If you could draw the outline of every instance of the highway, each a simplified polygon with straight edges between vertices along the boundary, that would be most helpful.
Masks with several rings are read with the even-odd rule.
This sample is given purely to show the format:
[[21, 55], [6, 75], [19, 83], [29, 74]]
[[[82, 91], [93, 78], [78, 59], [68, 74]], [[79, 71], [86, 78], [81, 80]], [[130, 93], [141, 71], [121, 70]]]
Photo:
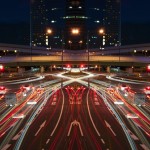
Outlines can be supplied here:
[[[28, 80], [34, 87], [20, 103], [12, 107], [6, 107], [3, 100], [0, 101], [1, 112], [0, 131], [0, 149], [5, 150], [15, 149], [16, 150], [30, 150], [34, 149], [38, 150], [71, 149], [75, 150], [80, 149], [85, 149], [89, 150], [93, 149], [106, 150], [126, 149], [148, 150], [150, 147], [149, 138], [150, 140], [150, 122], [149, 118], [150, 112], [150, 101], [146, 101], [145, 106], [136, 106], [131, 103], [129, 103], [124, 94], [118, 87], [118, 86], [122, 80], [115, 76], [108, 76], [105, 74], [101, 74], [86, 72], [78, 76], [69, 75], [65, 72], [52, 74], [45, 74], [42, 78], [38, 76], [39, 80], [35, 82], [35, 77]], [[150, 84], [147, 83], [135, 81], [131, 79], [130, 84], [131, 86], [137, 84], [139, 85], [139, 89]], [[15, 82], [17, 85], [19, 88], [25, 80], [16, 82], [12, 80], [10, 83], [7, 83], [7, 88], [12, 88]], [[139, 117], [128, 118], [127, 117], [129, 113]], [[118, 98], [121, 102], [121, 104], [114, 104]], [[127, 84], [130, 82], [124, 78], [123, 82]], [[23, 114], [23, 116], [19, 117], [13, 114]], [[109, 90], [110, 85], [113, 89], [113, 93]]]
[[[30, 127], [27, 133], [23, 143], [20, 149], [62, 149], [115, 149], [119, 147], [123, 149], [129, 149], [130, 147], [124, 134], [120, 126], [100, 98], [95, 92], [91, 91], [89, 92], [87, 88], [83, 94], [84, 87], [77, 85], [80, 90], [76, 88], [76, 85], [72, 87], [68, 87], [63, 91], [63, 95], [61, 91], [58, 91], [53, 95], [36, 120]], [[76, 90], [78, 97], [82, 96], [83, 97], [81, 101], [76, 99], [76, 96], [72, 100], [71, 90], [73, 93], [73, 90]], [[99, 106], [93, 100], [96, 95]], [[87, 96], [89, 97], [88, 102], [87, 101]], [[110, 125], [112, 121], [114, 125]], [[27, 148], [27, 143], [30, 143]], [[64, 99], [60, 99], [62, 98], [64, 94]], [[91, 107], [88, 109], [89, 105]], [[69, 90], [70, 92], [65, 91]]]

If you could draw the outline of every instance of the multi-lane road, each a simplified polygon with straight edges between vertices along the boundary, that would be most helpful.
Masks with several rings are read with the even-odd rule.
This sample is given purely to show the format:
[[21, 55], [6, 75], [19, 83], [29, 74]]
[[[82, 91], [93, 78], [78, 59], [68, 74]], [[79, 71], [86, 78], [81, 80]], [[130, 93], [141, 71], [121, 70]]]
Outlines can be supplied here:
[[[138, 150], [150, 150], [150, 144], [149, 142], [150, 138], [150, 102], [147, 98], [143, 106], [137, 106], [132, 103], [129, 103], [123, 92], [119, 89], [118, 84], [123, 80], [113, 76], [106, 78], [107, 74], [101, 74], [83, 73], [79, 76], [65, 74], [65, 73], [50, 74], [46, 74], [43, 76], [38, 76], [35, 78], [28, 79], [28, 82], [32, 83], [32, 87], [30, 91], [22, 101], [13, 107], [5, 106], [5, 102], [3, 98], [0, 102], [0, 114], [1, 112], [0, 121], [0, 149], [5, 150], [9, 150], [13, 149], [18, 150], [48, 150], [71, 149], [75, 150], [79, 149], [84, 150], [117, 150], [115, 149], [124, 150], [131, 150], [129, 149]], [[7, 84], [7, 88], [12, 88], [12, 84], [18, 83], [17, 86], [19, 87], [27, 80], [24, 79], [20, 81], [12, 81]], [[131, 81], [133, 85], [138, 83], [139, 87], [147, 86], [149, 83], [135, 81]], [[130, 81], [124, 79], [124, 83]], [[119, 103], [114, 103], [119, 101]]]

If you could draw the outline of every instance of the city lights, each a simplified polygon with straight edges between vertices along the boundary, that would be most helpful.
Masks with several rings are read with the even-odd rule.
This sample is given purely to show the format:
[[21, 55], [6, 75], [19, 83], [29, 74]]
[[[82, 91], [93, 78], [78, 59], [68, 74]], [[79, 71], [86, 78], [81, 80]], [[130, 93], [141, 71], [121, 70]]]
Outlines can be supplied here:
[[104, 29], [99, 29], [99, 34], [104, 34]]
[[73, 28], [71, 31], [72, 34], [74, 35], [78, 35], [80, 32], [81, 31], [77, 28]]
[[47, 33], [46, 31], [47, 34], [52, 34], [52, 29], [47, 29]]

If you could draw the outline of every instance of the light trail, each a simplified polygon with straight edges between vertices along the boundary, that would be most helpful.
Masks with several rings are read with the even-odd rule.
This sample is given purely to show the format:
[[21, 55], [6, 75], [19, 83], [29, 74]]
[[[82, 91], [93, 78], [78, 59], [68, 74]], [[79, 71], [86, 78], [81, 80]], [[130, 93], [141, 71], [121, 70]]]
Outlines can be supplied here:
[[[62, 73], [57, 75], [58, 78], [66, 79], [69, 81], [65, 81], [61, 83], [63, 84], [59, 83], [63, 80], [59, 80], [52, 82], [54, 81], [40, 84], [42, 85], [40, 86], [45, 87], [45, 91], [49, 97], [51, 95], [50, 91], [53, 91], [53, 93], [57, 90], [64, 86], [65, 86], [74, 82], [77, 82], [88, 87], [92, 89], [95, 89], [103, 99], [104, 103], [105, 101], [106, 106], [108, 106], [116, 117], [122, 128], [129, 142], [132, 149], [136, 147], [134, 143], [131, 138], [131, 135], [125, 131], [126, 129], [126, 127], [122, 120], [122, 119], [118, 113], [113, 107], [114, 107], [112, 102], [111, 104], [109, 101], [115, 102], [116, 98], [110, 96], [110, 98], [108, 101], [108, 97], [107, 97], [105, 92], [106, 88], [104, 88], [110, 86], [110, 84], [102, 81], [97, 82], [96, 80], [92, 79], [92, 82], [94, 82], [98, 84], [94, 84], [90, 82], [84, 81], [82, 80], [92, 78], [98, 76], [88, 73], [88, 75], [87, 76], [75, 78], [66, 76]], [[35, 118], [35, 117], [32, 116], [36, 116], [35, 112], [34, 112], [28, 121], [26, 125], [28, 126], [26, 127], [25, 127], [18, 140], [15, 146], [15, 148], [19, 146], [20, 147], [26, 133], [29, 127]], [[75, 101], [79, 101], [79, 99], [77, 100], [78, 95], [79, 96], [82, 96], [83, 92], [81, 90], [79, 93], [72, 90], [72, 96], [75, 95]], [[52, 137], [60, 121], [63, 109], [62, 111], [63, 104], [62, 106], [61, 108], [61, 112], [55, 127], [54, 128], [51, 134]], [[37, 107], [37, 110], [40, 110], [43, 106], [47, 102], [43, 103], [39, 98], [35, 99], [37, 98], [33, 99], [38, 102], [40, 102]], [[119, 109], [123, 114], [128, 113], [127, 107], [122, 106], [118, 106]], [[89, 103], [88, 105], [87, 103], [88, 112], [90, 111], [89, 108]], [[26, 109], [22, 112], [27, 112], [28, 109], [23, 108]], [[143, 139], [143, 143], [146, 143], [144, 146], [148, 145], [147, 144]], [[98, 131], [97, 135], [100, 136], [100, 134]], [[145, 106], [149, 109], [149, 105]], [[54, 86], [51, 85], [52, 83], [53, 82]], [[60, 82], [57, 84], [55, 83]], [[35, 86], [38, 87], [39, 85]], [[143, 112], [142, 110], [141, 114]], [[69, 145], [72, 146], [72, 145], [73, 144]], [[77, 135], [77, 130], [76, 133]], [[139, 132], [138, 133], [140, 136]], [[87, 102], [88, 103], [88, 99]], [[103, 87], [100, 87], [101, 86]], [[40, 109], [39, 108], [40, 106]], [[90, 117], [90, 114], [89, 115]], [[94, 121], [93, 122], [94, 124]], [[144, 135], [143, 136], [144, 138]]]
[[54, 136], [53, 135], [56, 130], [56, 128], [57, 128], [59, 123], [62, 116], [62, 114], [64, 107], [64, 93], [62, 91], [63, 97], [63, 101], [60, 114], [57, 122], [50, 136]]
[[38, 105], [37, 108], [35, 112], [33, 112], [33, 113], [30, 118], [29, 118], [23, 131], [21, 134], [20, 138], [18, 139], [16, 144], [15, 145], [14, 149], [17, 150], [19, 150], [22, 142], [27, 132], [27, 131], [29, 128], [35, 117], [43, 106], [44, 104], [45, 106], [45, 104], [49, 98], [53, 93], [49, 94], [48, 93], [45, 97], [44, 101], [40, 104], [39, 103], [39, 107]]
[[87, 98], [87, 106], [90, 119], [95, 130], [98, 136], [100, 136], [100, 134], [92, 118], [89, 107], [88, 99], [89, 91], [88, 92], [86, 100]]

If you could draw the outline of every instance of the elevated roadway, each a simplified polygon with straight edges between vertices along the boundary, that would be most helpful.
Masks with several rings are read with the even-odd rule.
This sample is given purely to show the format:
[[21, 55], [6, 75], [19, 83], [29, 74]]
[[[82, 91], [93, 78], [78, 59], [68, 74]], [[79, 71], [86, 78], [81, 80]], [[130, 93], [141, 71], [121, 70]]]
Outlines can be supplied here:
[[[17, 53], [22, 53], [20, 54], [26, 53], [28, 54], [32, 52], [35, 55], [42, 55], [57, 54], [61, 54], [58, 52], [62, 52], [62, 50], [63, 49], [57, 48], [41, 47], [37, 47], [35, 46], [31, 47], [27, 45], [20, 45], [10, 44], [0, 43], [0, 51], [12, 51], [17, 50]], [[136, 52], [149, 53], [150, 51], [150, 43], [147, 43], [145, 44], [127, 45], [123, 46], [109, 47], [103, 48], [105, 49], [93, 48], [89, 48], [89, 50], [92, 54], [94, 51], [97, 55], [100, 54], [106, 55], [115, 54], [122, 53], [120, 54], [125, 54], [130, 52], [130, 54], [135, 52], [136, 49]], [[87, 49], [83, 50], [70, 50], [64, 49], [66, 50], [63, 50], [66, 53], [71, 53], [69, 54], [76, 53], [84, 53], [88, 50]]]
[[88, 64], [96, 64], [96, 63], [104, 65], [116, 65], [129, 66], [133, 65], [140, 66], [144, 66], [150, 63], [150, 43], [146, 44], [130, 45], [115, 47], [108, 47], [104, 49], [99, 50], [101, 49], [70, 50], [58, 49], [54, 48], [52, 49], [44, 47], [33, 47], [21, 45], [7, 44], [0, 43], [0, 63], [8, 64], [9, 65], [13, 66], [20, 65], [25, 66], [40, 65], [59, 64], [72, 63], [77, 64], [81, 63]]
[[[61, 55], [42, 56], [24, 56], [26, 57], [20, 56], [16, 57], [12, 56], [6, 57], [1, 57], [0, 59], [0, 63], [6, 64], [12, 66], [17, 66], [15, 65], [24, 66], [41, 65], [59, 64], [59, 65], [68, 63], [77, 64], [81, 63], [88, 64], [88, 56], [87, 54], [83, 55], [85, 54], [81, 55], [65, 55], [64, 54], [63, 59]], [[94, 64], [111, 65], [130, 66], [134, 65], [139, 66], [144, 66], [149, 64], [150, 62], [150, 57], [141, 56], [135, 57], [136, 56], [131, 57], [127, 56], [100, 56], [90, 55], [89, 58], [89, 64]]]

